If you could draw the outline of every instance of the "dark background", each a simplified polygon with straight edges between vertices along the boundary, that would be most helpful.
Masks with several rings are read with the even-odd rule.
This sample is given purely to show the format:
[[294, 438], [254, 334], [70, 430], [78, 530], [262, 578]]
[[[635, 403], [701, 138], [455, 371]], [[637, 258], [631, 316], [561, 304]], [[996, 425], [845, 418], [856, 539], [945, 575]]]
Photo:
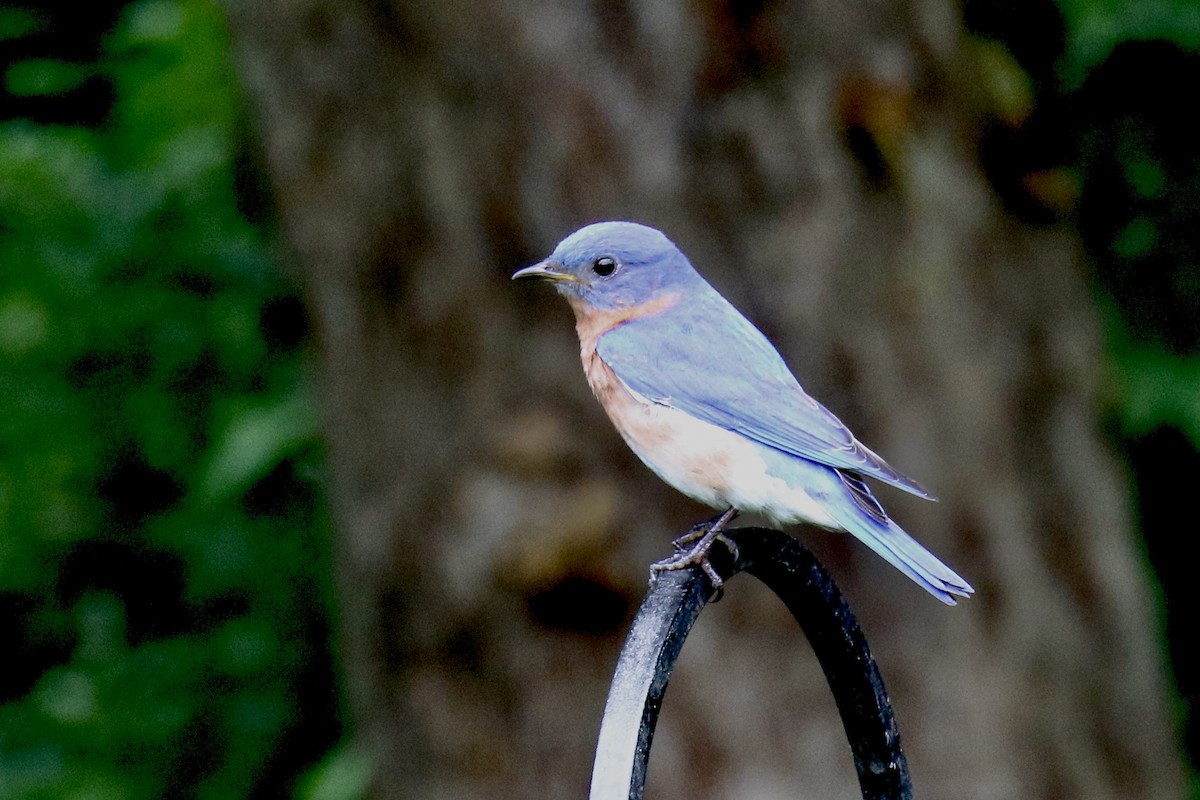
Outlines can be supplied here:
[[[985, 797], [1197, 797], [1199, 663], [1190, 645], [1197, 602], [1190, 587], [1200, 436], [1200, 125], [1194, 112], [1200, 32], [1193, 3], [1145, 2], [1117, 10], [1088, 2], [571, 4], [234, 3], [146, 0], [134, 3], [0, 5], [0, 622], [9, 678], [0, 685], [0, 794], [6, 797], [489, 797], [582, 795], [609, 669], [653, 558], [704, 511], [657, 485], [608, 430], [579, 373], [567, 310], [547, 292], [505, 281], [576, 227], [599, 218], [634, 218], [662, 227], [777, 342], [802, 381], [873, 447], [942, 496], [936, 507], [884, 495], [905, 525], [978, 587], [976, 599], [945, 609], [850, 542], [802, 531], [848, 589], [894, 697], [920, 795]], [[740, 582], [697, 628], [668, 697], [650, 780], [659, 797], [854, 797], [853, 773], [812, 657], [769, 598]]]

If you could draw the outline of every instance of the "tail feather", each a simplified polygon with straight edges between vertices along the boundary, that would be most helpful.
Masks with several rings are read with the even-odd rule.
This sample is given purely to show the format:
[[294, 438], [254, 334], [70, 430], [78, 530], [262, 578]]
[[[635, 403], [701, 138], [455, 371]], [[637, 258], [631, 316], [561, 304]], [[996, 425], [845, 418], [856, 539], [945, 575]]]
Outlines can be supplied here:
[[872, 526], [874, 530], [864, 531], [850, 530], [861, 540], [936, 597], [949, 605], [956, 605], [954, 595], [967, 598], [975, 591], [970, 584], [934, 556], [919, 543], [891, 521], [886, 529], [878, 525]]
[[970, 584], [943, 563], [889, 518], [881, 521], [868, 514], [848, 495], [829, 504], [828, 511], [842, 526], [899, 570], [931, 594], [948, 605], [956, 605], [955, 596], [967, 597], [975, 591]]

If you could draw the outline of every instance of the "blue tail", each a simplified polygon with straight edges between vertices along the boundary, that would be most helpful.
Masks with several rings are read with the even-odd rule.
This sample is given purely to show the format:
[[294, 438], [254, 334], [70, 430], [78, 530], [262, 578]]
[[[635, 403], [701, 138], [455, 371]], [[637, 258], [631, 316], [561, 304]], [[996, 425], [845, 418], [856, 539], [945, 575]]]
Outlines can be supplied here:
[[967, 597], [975, 591], [970, 584], [939, 560], [889, 518], [863, 482], [856, 476], [838, 471], [843, 483], [842, 490], [826, 500], [826, 509], [837, 522], [890, 563], [931, 594], [948, 605], [956, 605], [955, 596]]

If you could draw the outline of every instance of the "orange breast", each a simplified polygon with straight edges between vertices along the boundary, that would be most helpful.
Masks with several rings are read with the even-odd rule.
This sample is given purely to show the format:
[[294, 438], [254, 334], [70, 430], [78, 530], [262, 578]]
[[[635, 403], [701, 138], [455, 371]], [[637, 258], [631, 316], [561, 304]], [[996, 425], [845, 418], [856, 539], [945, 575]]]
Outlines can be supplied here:
[[571, 304], [575, 313], [581, 348], [581, 358], [589, 386], [622, 437], [638, 457], [657, 474], [674, 487], [699, 501], [716, 506], [727, 502], [731, 455], [728, 451], [730, 445], [746, 445], [740, 437], [693, 418], [682, 412], [650, 401], [633, 393], [595, 351], [603, 333], [618, 325], [671, 308], [680, 298], [674, 293], [640, 306], [612, 311], [600, 311], [574, 298]]

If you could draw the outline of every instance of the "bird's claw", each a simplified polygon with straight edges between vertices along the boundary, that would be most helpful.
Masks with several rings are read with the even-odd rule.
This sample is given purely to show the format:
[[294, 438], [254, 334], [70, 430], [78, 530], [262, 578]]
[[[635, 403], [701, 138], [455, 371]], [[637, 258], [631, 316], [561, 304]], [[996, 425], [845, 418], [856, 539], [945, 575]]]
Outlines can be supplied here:
[[723, 594], [723, 579], [712, 565], [708, 554], [714, 542], [720, 542], [727, 550], [735, 562], [739, 558], [739, 552], [735, 543], [721, 532], [723, 527], [738, 514], [737, 510], [731, 508], [712, 519], [695, 525], [685, 534], [672, 541], [675, 552], [672, 556], [652, 564], [650, 570], [650, 580], [653, 584], [659, 573], [699, 565], [708, 577], [714, 590], [713, 602], [718, 601]]
[[737, 554], [737, 548], [729, 539], [718, 531], [726, 524], [736, 518], [740, 513], [737, 509], [730, 509], [710, 519], [694, 524], [688, 532], [676, 538], [672, 542], [673, 548], [678, 552], [682, 552], [688, 549], [687, 545], [702, 539], [715, 529], [719, 532], [714, 534], [715, 538], [725, 544], [736, 560]]
[[700, 539], [707, 533], [715, 522], [716, 518], [697, 523], [690, 528], [688, 532], [672, 540], [672, 546], [678, 552], [682, 552], [688, 549], [687, 546]]
[[[709, 577], [715, 587], [719, 587], [724, 581], [711, 565], [708, 552], [711, 547], [704, 547], [680, 552], [668, 558], [653, 563], [650, 568], [651, 580], [655, 579], [659, 573], [681, 569], [694, 565], [699, 565]], [[723, 542], [727, 541], [724, 537], [720, 537]]]

